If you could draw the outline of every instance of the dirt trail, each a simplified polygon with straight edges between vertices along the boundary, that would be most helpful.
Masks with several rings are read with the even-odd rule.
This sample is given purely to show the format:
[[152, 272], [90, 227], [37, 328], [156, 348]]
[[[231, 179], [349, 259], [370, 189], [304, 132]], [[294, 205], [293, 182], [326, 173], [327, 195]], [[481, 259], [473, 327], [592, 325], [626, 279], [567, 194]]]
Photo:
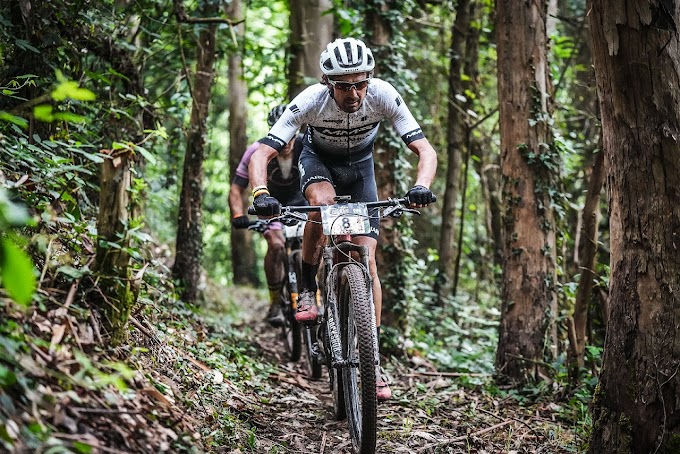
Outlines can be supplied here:
[[[465, 388], [457, 382], [458, 378], [433, 375], [416, 371], [394, 360], [384, 365], [392, 379], [393, 400], [379, 404], [377, 453], [547, 453], [578, 452], [577, 443], [569, 427], [555, 420], [555, 404], [535, 405], [530, 408], [519, 407], [514, 400], [494, 399], [478, 391]], [[266, 308], [264, 303], [258, 303], [244, 315], [243, 324], [254, 331], [253, 340], [266, 360], [278, 365], [276, 373], [269, 376], [276, 396], [262, 405], [249, 421], [257, 428], [258, 452], [286, 452], [324, 454], [351, 452], [351, 443], [347, 430], [347, 421], [335, 421], [332, 414], [333, 403], [325, 367], [322, 378], [317, 381], [308, 380], [302, 361], [295, 363], [286, 362], [282, 357], [283, 348], [277, 332], [262, 321]]]

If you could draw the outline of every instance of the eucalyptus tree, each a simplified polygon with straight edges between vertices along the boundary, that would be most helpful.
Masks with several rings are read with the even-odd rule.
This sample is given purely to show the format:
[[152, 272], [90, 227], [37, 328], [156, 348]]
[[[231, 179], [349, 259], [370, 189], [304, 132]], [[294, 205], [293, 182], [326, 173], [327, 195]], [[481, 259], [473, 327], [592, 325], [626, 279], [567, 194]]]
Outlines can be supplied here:
[[501, 141], [501, 169], [503, 180], [504, 228], [504, 258], [502, 306], [496, 364], [499, 375], [519, 383], [525, 383], [538, 377], [544, 360], [553, 356], [556, 340], [552, 336], [556, 307], [556, 243], [554, 209], [552, 199], [559, 162], [552, 135], [552, 109], [550, 72], [547, 57], [546, 4], [519, 0], [504, 0], [497, 3], [498, 90], [499, 94]]
[[568, 292], [562, 292], [560, 312], [573, 312], [572, 317], [566, 318], [571, 382], [577, 382], [585, 364], [586, 344], [598, 345], [597, 318], [591, 302], [598, 301], [599, 289], [598, 282], [603, 280], [598, 274], [600, 260], [599, 248], [607, 244], [606, 230], [600, 230], [602, 197], [601, 192], [604, 181], [604, 162], [601, 150], [597, 95], [595, 87], [587, 17], [588, 9], [585, 1], [561, 2], [555, 15], [561, 19], [556, 24], [557, 31], [554, 38], [553, 54], [555, 61], [555, 99], [558, 106], [555, 115], [556, 129], [562, 132], [559, 139], [565, 156], [565, 175], [562, 180], [563, 192], [570, 202], [564, 204], [562, 223], [561, 248], [564, 289], [569, 288], [569, 283], [579, 281], [575, 297], [571, 298]]
[[[247, 101], [248, 89], [244, 74], [242, 48], [240, 45], [239, 50], [230, 54], [228, 58], [229, 98], [229, 159], [230, 181], [234, 179], [238, 165], [248, 144], [247, 131]], [[256, 265], [257, 261], [252, 232], [248, 230], [232, 228], [230, 232], [233, 282], [237, 284], [243, 284], [258, 285], [259, 281]], [[233, 0], [226, 11], [229, 16], [238, 19], [245, 15], [241, 0]], [[244, 43], [245, 22], [234, 26], [234, 34], [240, 43]], [[246, 206], [248, 202], [248, 192], [243, 192], [242, 206]]]
[[[217, 26], [216, 21], [211, 21], [199, 31], [195, 75], [190, 90], [192, 105], [189, 129], [186, 139], [186, 146], [179, 203], [179, 211], [177, 227], [175, 262], [172, 269], [173, 277], [178, 280], [182, 289], [182, 298], [188, 302], [196, 302], [201, 274], [202, 231], [203, 167], [205, 147], [206, 123], [214, 73]], [[175, 0], [175, 12], [179, 22], [193, 22], [188, 17], [180, 0]], [[202, 4], [201, 12], [208, 17], [218, 11], [216, 4], [206, 0]]]
[[305, 88], [312, 83], [318, 82], [322, 75], [319, 65], [319, 56], [329, 42], [333, 41], [334, 17], [331, 13], [333, 5], [333, 0], [299, 0], [290, 2], [290, 28], [288, 74], [288, 99], [292, 99]]
[[665, 453], [678, 452], [680, 436], [680, 408], [677, 403], [680, 392], [680, 339], [677, 334], [680, 315], [680, 260], [678, 234], [680, 229], [680, 51], [677, 26], [680, 22], [680, 10], [676, 2], [637, 0], [613, 0], [608, 2], [590, 1], [590, 29], [601, 116], [609, 199], [611, 251], [610, 304], [602, 370], [592, 409], [594, 425], [588, 452]]
[[[456, 17], [452, 24], [451, 41], [449, 52], [449, 68], [448, 81], [449, 85], [448, 102], [447, 141], [447, 161], [439, 243], [438, 275], [435, 290], [438, 295], [438, 300], [441, 304], [444, 298], [453, 292], [455, 297], [456, 266], [454, 258], [458, 249], [456, 245], [455, 223], [459, 192], [461, 184], [461, 165], [463, 157], [471, 152], [471, 129], [474, 119], [469, 113], [473, 107], [472, 88], [475, 83], [474, 74], [478, 73], [477, 67], [479, 34], [474, 24], [476, 20], [477, 0], [460, 0], [456, 6]], [[462, 203], [460, 221], [466, 208]]]

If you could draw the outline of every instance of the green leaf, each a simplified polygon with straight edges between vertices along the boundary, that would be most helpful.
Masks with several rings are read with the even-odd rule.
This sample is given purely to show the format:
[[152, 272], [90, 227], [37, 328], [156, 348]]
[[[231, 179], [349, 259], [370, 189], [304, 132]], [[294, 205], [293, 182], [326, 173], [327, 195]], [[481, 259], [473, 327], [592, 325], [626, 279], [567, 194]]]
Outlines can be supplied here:
[[54, 118], [52, 114], [52, 106], [43, 104], [44, 105], [38, 105], [34, 107], [33, 112], [34, 116], [36, 120], [49, 123], [53, 121]]
[[89, 273], [89, 269], [77, 269], [67, 265], [63, 265], [57, 269], [57, 273], [62, 273], [74, 279], [78, 279]]
[[112, 144], [112, 150], [116, 150], [123, 149], [129, 150], [130, 149], [130, 145], [128, 143], [124, 143], [115, 141]]
[[133, 144], [132, 146], [135, 151], [140, 153], [146, 160], [153, 164], [157, 163], [155, 158], [149, 151], [142, 147], [138, 145]]
[[22, 117], [16, 116], [4, 111], [0, 111], [0, 121], [7, 121], [22, 127], [25, 128], [28, 126], [28, 121]]
[[36, 48], [30, 45], [28, 41], [21, 39], [17, 39], [15, 42], [16, 46], [24, 50], [29, 50], [35, 53], [40, 53], [40, 51]]
[[2, 279], [2, 285], [6, 289], [8, 294], [18, 303], [27, 307], [31, 300], [36, 287], [36, 282], [33, 263], [27, 254], [12, 242], [5, 238], [0, 241], [0, 249], [2, 253], [0, 260], [0, 275]]
[[92, 446], [83, 442], [75, 441], [72, 446], [77, 451], [84, 454], [88, 454], [92, 452]]
[[5, 389], [12, 385], [17, 381], [15, 373], [2, 364], [0, 364], [0, 387]]
[[68, 112], [60, 112], [54, 114], [53, 117], [56, 120], [61, 120], [74, 123], [84, 123], [88, 120], [86, 117]]
[[84, 101], [88, 101], [96, 99], [96, 95], [90, 90], [78, 87], [77, 82], [71, 81], [63, 81], [52, 91], [51, 96], [54, 100], [61, 101], [67, 99], [79, 100]]

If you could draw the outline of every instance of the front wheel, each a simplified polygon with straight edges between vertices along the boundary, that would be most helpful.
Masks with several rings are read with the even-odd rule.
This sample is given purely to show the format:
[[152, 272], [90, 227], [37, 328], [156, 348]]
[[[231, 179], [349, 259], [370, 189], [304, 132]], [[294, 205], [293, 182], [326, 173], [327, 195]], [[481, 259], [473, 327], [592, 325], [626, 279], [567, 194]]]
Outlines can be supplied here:
[[376, 370], [376, 333], [370, 291], [364, 271], [357, 264], [350, 264], [342, 268], [338, 295], [341, 341], [343, 356], [349, 364], [342, 368], [342, 383], [344, 387], [345, 402], [350, 434], [355, 452], [363, 454], [371, 454], [375, 453], [377, 422]]
[[290, 298], [290, 294], [286, 286], [284, 284], [280, 297], [280, 303], [282, 306], [282, 312], [284, 316], [284, 323], [282, 327], [282, 336], [289, 362], [297, 362], [301, 356], [302, 341], [300, 336], [302, 336], [300, 324], [296, 322]]

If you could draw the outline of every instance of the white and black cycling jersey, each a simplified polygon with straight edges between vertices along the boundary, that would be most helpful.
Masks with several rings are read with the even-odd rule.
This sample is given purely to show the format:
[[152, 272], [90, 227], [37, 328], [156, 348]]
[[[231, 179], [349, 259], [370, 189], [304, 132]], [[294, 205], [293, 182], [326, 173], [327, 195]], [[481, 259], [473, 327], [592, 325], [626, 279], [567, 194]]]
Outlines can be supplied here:
[[381, 120], [389, 120], [406, 145], [424, 137], [421, 128], [396, 90], [391, 84], [380, 79], [373, 78], [367, 88], [367, 93], [359, 110], [353, 113], [346, 113], [339, 108], [326, 86], [320, 83], [307, 88], [292, 100], [285, 111], [271, 129], [269, 134], [260, 141], [279, 151], [285, 146], [303, 124], [308, 126], [303, 140], [305, 144], [321, 157], [328, 160], [353, 163], [362, 161], [370, 157]]

